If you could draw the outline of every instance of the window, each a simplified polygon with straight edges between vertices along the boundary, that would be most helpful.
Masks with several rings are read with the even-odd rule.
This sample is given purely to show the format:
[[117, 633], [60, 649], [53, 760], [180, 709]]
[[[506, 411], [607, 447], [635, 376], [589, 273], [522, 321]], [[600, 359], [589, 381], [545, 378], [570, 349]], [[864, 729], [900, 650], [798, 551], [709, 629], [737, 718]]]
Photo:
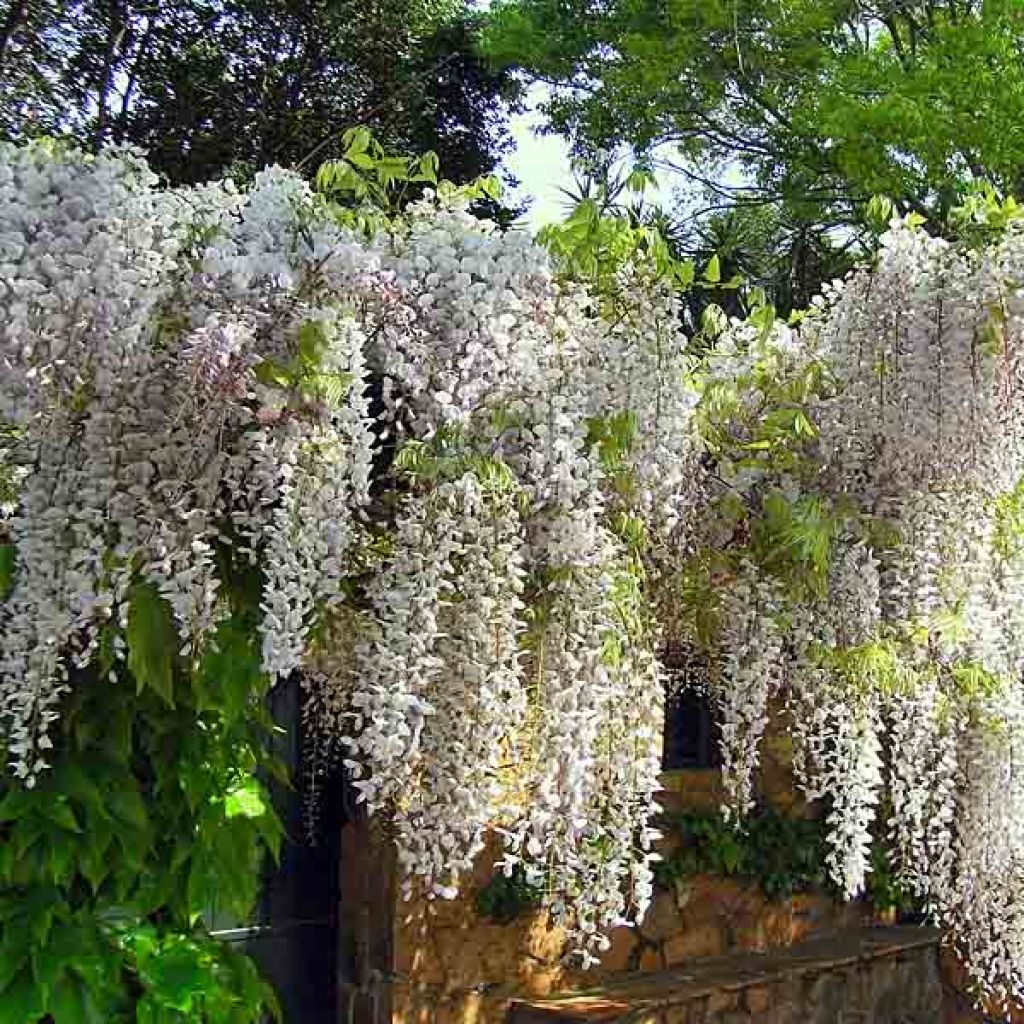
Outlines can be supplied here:
[[712, 699], [707, 685], [709, 666], [707, 658], [690, 645], [674, 645], [663, 652], [662, 661], [667, 676], [663, 754], [663, 769], [667, 771], [718, 768], [720, 764], [717, 724]]
[[[321, 783], [318, 843], [306, 842], [302, 786], [276, 788], [275, 801], [287, 834], [278, 864], [267, 864], [260, 902], [253, 921], [213, 931], [222, 940], [238, 943], [254, 958], [279, 995], [286, 1021], [302, 1024], [334, 1024], [338, 1019], [338, 983], [345, 980], [338, 959], [338, 903], [341, 895], [339, 873], [341, 827], [349, 815], [349, 796], [340, 765], [331, 777]], [[303, 780], [303, 725], [300, 707], [301, 688], [297, 673], [277, 683], [271, 694], [271, 710], [275, 721], [281, 728], [278, 753], [297, 782]]]

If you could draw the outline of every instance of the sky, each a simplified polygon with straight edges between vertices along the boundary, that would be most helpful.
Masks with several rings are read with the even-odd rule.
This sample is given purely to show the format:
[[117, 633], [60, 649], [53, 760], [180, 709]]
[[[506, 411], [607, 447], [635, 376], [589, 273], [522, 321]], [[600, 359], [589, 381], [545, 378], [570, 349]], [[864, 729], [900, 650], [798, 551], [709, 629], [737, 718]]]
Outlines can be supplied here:
[[[533, 84], [527, 90], [523, 112], [512, 116], [509, 127], [516, 147], [504, 161], [505, 169], [520, 182], [513, 194], [515, 198], [531, 201], [523, 220], [534, 231], [548, 223], [562, 219], [568, 211], [568, 201], [561, 189], [572, 187], [574, 183], [567, 140], [559, 134], [541, 134], [544, 118], [539, 109], [547, 95], [547, 87], [541, 84]], [[662, 173], [657, 188], [645, 194], [649, 201], [671, 207], [673, 201], [673, 190], [682, 180]]]
[[560, 219], [566, 211], [566, 199], [558, 190], [572, 185], [573, 179], [570, 166], [568, 144], [561, 135], [543, 135], [538, 131], [544, 120], [536, 107], [543, 101], [544, 89], [540, 86], [531, 86], [528, 91], [525, 112], [512, 116], [510, 126], [515, 148], [505, 161], [506, 168], [520, 183], [514, 194], [518, 197], [533, 199], [524, 220], [535, 230], [552, 221]]
[[[542, 134], [540, 129], [545, 121], [539, 109], [547, 95], [547, 87], [540, 83], [529, 86], [525, 99], [524, 110], [510, 119], [510, 128], [515, 147], [505, 161], [505, 169], [520, 182], [514, 193], [515, 198], [531, 201], [523, 220], [534, 232], [545, 224], [562, 219], [568, 211], [568, 201], [560, 189], [569, 188], [574, 184], [567, 141], [558, 134]], [[666, 205], [671, 205], [672, 181], [664, 180], [648, 198]], [[491, 4], [492, 0], [470, 0], [478, 8], [485, 11]]]

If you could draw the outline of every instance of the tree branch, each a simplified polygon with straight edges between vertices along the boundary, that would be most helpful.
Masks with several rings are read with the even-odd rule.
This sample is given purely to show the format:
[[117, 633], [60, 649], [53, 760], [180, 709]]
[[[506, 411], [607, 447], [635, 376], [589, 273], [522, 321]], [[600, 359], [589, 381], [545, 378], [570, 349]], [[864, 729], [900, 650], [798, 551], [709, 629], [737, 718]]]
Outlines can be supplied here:
[[2, 67], [7, 48], [14, 35], [23, 25], [26, 19], [28, 0], [16, 0], [12, 4], [4, 21], [3, 26], [0, 30], [0, 67]]

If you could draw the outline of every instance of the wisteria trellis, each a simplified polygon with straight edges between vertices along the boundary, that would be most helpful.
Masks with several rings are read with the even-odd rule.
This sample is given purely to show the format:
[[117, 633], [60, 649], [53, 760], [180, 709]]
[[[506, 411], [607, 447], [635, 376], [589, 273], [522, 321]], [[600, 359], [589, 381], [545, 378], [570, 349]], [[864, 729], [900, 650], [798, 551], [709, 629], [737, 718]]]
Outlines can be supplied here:
[[872, 833], [887, 834], [903, 878], [954, 936], [981, 990], [1000, 999], [1024, 995], [1024, 689], [1024, 383], [1019, 353], [1024, 313], [1024, 233], [1014, 226], [984, 251], [968, 251], [894, 223], [873, 266], [832, 287], [795, 330], [763, 315], [731, 325], [706, 356], [688, 352], [675, 294], [639, 248], [617, 273], [614, 303], [561, 276], [546, 251], [519, 231], [501, 232], [432, 193], [368, 239], [292, 173], [268, 170], [244, 193], [227, 184], [162, 191], [138, 158], [115, 152], [92, 158], [44, 146], [0, 150], [0, 420], [1, 467], [20, 495], [1, 523], [18, 564], [0, 614], [0, 706], [11, 768], [29, 784], [44, 770], [70, 667], [94, 664], [102, 634], [122, 650], [130, 587], [141, 578], [156, 586], [174, 612], [184, 662], [200, 656], [223, 609], [216, 550], [232, 544], [262, 573], [263, 661], [269, 675], [303, 672], [314, 725], [372, 810], [388, 810], [408, 883], [450, 897], [493, 827], [504, 842], [504, 863], [538, 884], [585, 965], [607, 948], [609, 929], [642, 916], [651, 895], [662, 703], [658, 648], [667, 633], [706, 646], [722, 718], [726, 789], [739, 816], [751, 805], [759, 739], [776, 700], [788, 705], [803, 785], [826, 803], [832, 875], [851, 897], [863, 889]]

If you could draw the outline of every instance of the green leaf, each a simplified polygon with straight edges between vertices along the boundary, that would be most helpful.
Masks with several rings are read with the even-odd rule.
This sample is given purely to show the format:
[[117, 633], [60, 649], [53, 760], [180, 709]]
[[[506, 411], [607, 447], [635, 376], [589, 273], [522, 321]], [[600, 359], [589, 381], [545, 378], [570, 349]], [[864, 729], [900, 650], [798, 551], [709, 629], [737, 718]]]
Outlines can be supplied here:
[[146, 974], [146, 979], [161, 1001], [182, 1012], [190, 1012], [193, 1006], [194, 997], [202, 993], [208, 978], [199, 961], [195, 950], [180, 944], [156, 955], [150, 962]]
[[270, 680], [263, 671], [259, 639], [240, 617], [233, 616], [220, 622], [212, 641], [204, 652], [197, 675], [197, 679], [204, 693], [210, 695], [211, 706], [218, 707], [230, 720], [245, 721], [252, 702], [267, 692]]
[[38, 804], [32, 793], [19, 787], [12, 787], [0, 802], [0, 821], [17, 821], [32, 811]]
[[676, 278], [680, 288], [685, 289], [690, 287], [693, 283], [695, 279], [695, 265], [693, 261], [688, 259], [676, 265]]
[[135, 788], [119, 787], [108, 794], [108, 800], [110, 808], [115, 818], [122, 822], [140, 830], [147, 829], [149, 822], [149, 816], [144, 802]]
[[255, 780], [250, 779], [230, 790], [225, 799], [225, 813], [229, 819], [239, 816], [250, 818], [262, 817], [267, 812], [267, 805], [264, 800], [259, 784]]
[[45, 994], [27, 972], [22, 972], [0, 994], [0, 1020], [5, 1024], [36, 1024], [43, 1011], [43, 1001]]
[[366, 170], [372, 170], [377, 166], [377, 162], [373, 157], [366, 153], [360, 152], [356, 153], [350, 152], [346, 154], [346, 159], [354, 166], [359, 169]]
[[29, 961], [29, 949], [12, 949], [8, 943], [7, 948], [0, 947], [2, 954], [0, 958], [0, 992], [4, 991], [15, 982], [18, 976]]
[[303, 379], [302, 390], [308, 397], [318, 399], [334, 407], [338, 407], [344, 404], [347, 399], [352, 384], [353, 378], [351, 374], [341, 373], [314, 373]]
[[764, 304], [753, 309], [748, 318], [748, 322], [759, 328], [762, 338], [767, 338], [770, 334], [775, 324], [776, 318], [776, 314], [775, 307], [770, 304]]
[[439, 172], [439, 159], [436, 153], [428, 150], [420, 159], [419, 165], [420, 173], [429, 181], [436, 184], [438, 180]]
[[869, 227], [878, 234], [887, 229], [890, 222], [895, 215], [895, 207], [891, 200], [884, 196], [874, 196], [867, 204], [865, 212], [865, 220]]
[[704, 272], [704, 278], [708, 283], [715, 284], [721, 282], [721, 270], [720, 261], [717, 254], [712, 256], [707, 265]]
[[312, 320], [301, 325], [299, 332], [299, 354], [304, 365], [311, 368], [315, 368], [319, 366], [328, 347], [328, 340], [324, 324], [320, 321]]
[[480, 187], [486, 197], [495, 200], [501, 199], [502, 191], [502, 187], [500, 179], [494, 175], [489, 175], [480, 179]]
[[253, 369], [253, 373], [259, 382], [269, 387], [277, 387], [285, 389], [291, 388], [294, 383], [294, 373], [287, 367], [270, 359], [259, 362]]
[[66, 976], [56, 986], [51, 994], [48, 1008], [49, 1012], [54, 1018], [54, 1024], [85, 1024], [85, 1022], [100, 1021], [94, 1016], [88, 1016], [90, 1009], [95, 1009], [79, 981], [71, 976]]
[[63, 799], [48, 800], [42, 805], [41, 809], [44, 816], [60, 828], [72, 832], [81, 832], [81, 828], [72, 810]]
[[625, 188], [631, 191], [639, 193], [643, 193], [648, 187], [656, 185], [656, 179], [652, 173], [642, 168], [636, 168], [630, 173], [625, 182]]
[[79, 867], [82, 875], [95, 893], [109, 874], [111, 863], [107, 855], [108, 847], [106, 843], [102, 844], [93, 841], [85, 849], [79, 859]]
[[347, 159], [352, 159], [353, 156], [365, 153], [374, 140], [369, 129], [363, 126], [348, 129], [343, 136], [344, 153]]
[[145, 688], [153, 689], [169, 706], [174, 707], [173, 685], [177, 646], [179, 641], [170, 606], [151, 582], [142, 580], [131, 587], [126, 635], [127, 647], [127, 664], [136, 681], [138, 693]]

